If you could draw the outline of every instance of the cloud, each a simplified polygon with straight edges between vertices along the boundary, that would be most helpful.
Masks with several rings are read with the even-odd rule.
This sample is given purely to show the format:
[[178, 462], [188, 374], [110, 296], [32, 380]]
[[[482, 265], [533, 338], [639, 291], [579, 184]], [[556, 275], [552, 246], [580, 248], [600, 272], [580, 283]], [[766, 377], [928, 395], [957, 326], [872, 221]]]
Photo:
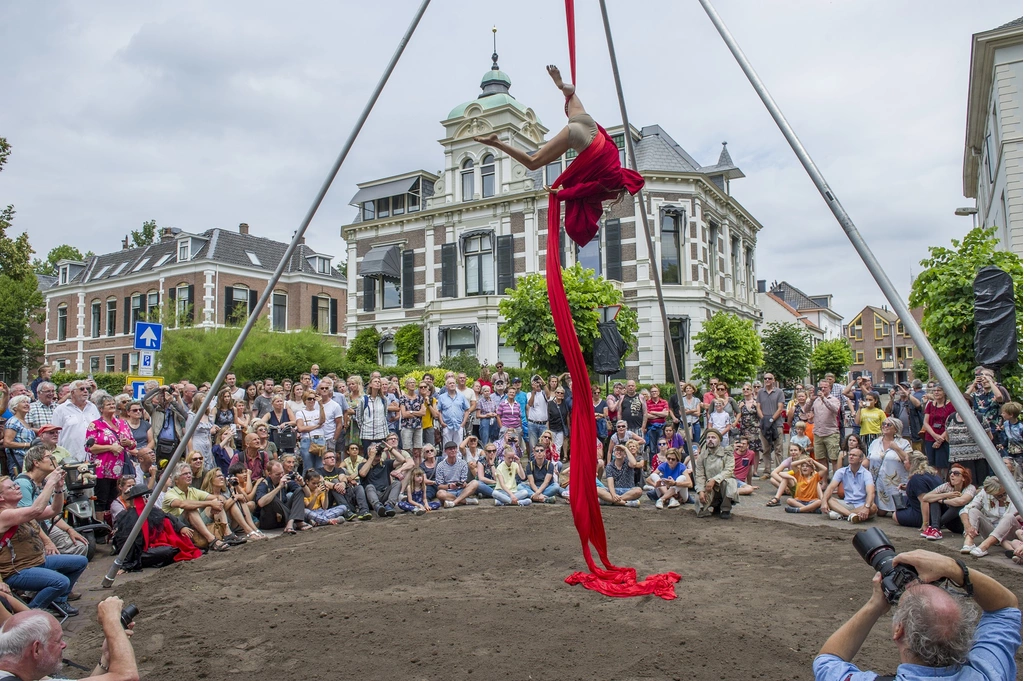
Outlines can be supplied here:
[[[27, 230], [39, 253], [65, 242], [100, 252], [117, 249], [122, 236], [148, 219], [194, 231], [248, 222], [255, 233], [286, 240], [300, 221], [418, 5], [418, 1], [311, 3], [295, 6], [266, 2], [8, 3], [0, 6], [0, 36], [8, 62], [0, 77], [4, 99], [0, 131], [14, 145], [14, 155], [0, 178], [0, 201], [18, 207], [16, 226]], [[769, 3], [718, 0], [716, 7], [901, 293], [908, 293], [910, 276], [931, 245], [944, 244], [968, 231], [970, 222], [953, 216], [953, 208], [966, 204], [960, 184], [971, 35], [1020, 15], [1018, 3], [825, 3], [791, 0]], [[732, 184], [734, 196], [762, 223], [757, 252], [758, 278], [787, 280], [809, 293], [834, 293], [836, 309], [847, 316], [884, 298], [698, 4], [653, 0], [638, 8], [612, 5], [612, 24], [631, 121], [637, 127], [658, 122], [701, 163], [714, 163], [724, 140], [747, 177]], [[544, 63], [566, 63], [565, 33], [558, 4], [455, 1], [432, 4], [309, 231], [308, 241], [325, 253], [344, 254], [338, 228], [352, 220], [355, 183], [419, 168], [435, 172], [443, 163], [440, 120], [458, 103], [476, 97], [480, 78], [490, 65], [491, 26], [497, 24], [500, 64], [513, 80], [512, 92], [555, 131], [562, 122], [561, 102], [543, 72]], [[615, 124], [619, 116], [598, 9], [581, 3], [577, 10], [580, 95], [599, 121]]]

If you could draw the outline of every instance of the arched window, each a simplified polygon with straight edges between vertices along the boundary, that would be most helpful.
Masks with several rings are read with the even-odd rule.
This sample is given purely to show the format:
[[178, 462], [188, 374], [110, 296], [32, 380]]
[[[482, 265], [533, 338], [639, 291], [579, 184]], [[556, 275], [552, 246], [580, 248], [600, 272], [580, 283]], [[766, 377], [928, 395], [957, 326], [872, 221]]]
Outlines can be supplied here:
[[462, 172], [461, 176], [462, 184], [462, 201], [473, 201], [475, 184], [474, 179], [474, 162], [470, 159], [466, 159], [462, 165]]
[[495, 195], [495, 161], [493, 155], [488, 154], [481, 160], [482, 197], [487, 198]]

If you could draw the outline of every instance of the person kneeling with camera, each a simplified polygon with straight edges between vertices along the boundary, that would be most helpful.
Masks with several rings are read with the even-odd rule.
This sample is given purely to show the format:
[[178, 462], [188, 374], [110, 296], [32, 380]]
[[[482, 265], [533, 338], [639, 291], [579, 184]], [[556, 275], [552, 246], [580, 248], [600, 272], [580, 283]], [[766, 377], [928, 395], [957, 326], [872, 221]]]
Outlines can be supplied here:
[[277, 460], [271, 460], [267, 467], [267, 477], [262, 479], [257, 486], [256, 494], [259, 529], [274, 529], [283, 527], [286, 534], [295, 534], [297, 530], [303, 530], [307, 526], [304, 521], [305, 507], [305, 496], [311, 496], [310, 490], [306, 488], [298, 475], [293, 473], [286, 475], [282, 463]]
[[[869, 681], [883, 678], [872, 672], [862, 672], [851, 662], [877, 620], [894, 606], [891, 637], [900, 653], [900, 663], [893, 678], [907, 681], [919, 679], [1016, 679], [1015, 651], [1021, 646], [1022, 617], [1015, 595], [992, 578], [954, 559], [924, 550], [896, 554], [883, 533], [874, 528], [867, 533], [859, 533], [854, 542], [862, 556], [876, 569], [871, 597], [865, 605], [827, 640], [813, 664], [816, 681]], [[967, 597], [951, 593], [936, 584], [944, 581], [964, 591]], [[865, 545], [876, 539], [874, 547]]]
[[[0, 679], [16, 679], [20, 681], [35, 681], [48, 678], [61, 671], [65, 644], [61, 626], [51, 614], [37, 610], [29, 610], [10, 617], [0, 628]], [[99, 681], [135, 681], [140, 678], [133, 649], [129, 640], [130, 631], [125, 625], [121, 599], [111, 596], [98, 603], [98, 620], [103, 630], [104, 640], [100, 662], [87, 679]]]

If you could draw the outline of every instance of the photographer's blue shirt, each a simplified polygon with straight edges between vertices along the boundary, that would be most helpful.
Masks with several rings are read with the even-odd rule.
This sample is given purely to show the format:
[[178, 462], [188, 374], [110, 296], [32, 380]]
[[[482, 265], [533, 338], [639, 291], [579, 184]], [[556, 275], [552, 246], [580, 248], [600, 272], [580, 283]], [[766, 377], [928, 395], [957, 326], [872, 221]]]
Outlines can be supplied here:
[[[897, 668], [895, 677], [896, 681], [934, 681], [938, 680], [959, 681], [997, 681], [1016, 678], [1015, 652], [1021, 645], [1022, 612], [1019, 608], [1007, 608], [984, 613], [980, 619], [966, 665], [937, 668], [911, 664], [900, 664]], [[864, 671], [834, 655], [824, 654], [816, 657], [813, 663], [814, 681], [874, 681], [878, 675], [874, 672]]]

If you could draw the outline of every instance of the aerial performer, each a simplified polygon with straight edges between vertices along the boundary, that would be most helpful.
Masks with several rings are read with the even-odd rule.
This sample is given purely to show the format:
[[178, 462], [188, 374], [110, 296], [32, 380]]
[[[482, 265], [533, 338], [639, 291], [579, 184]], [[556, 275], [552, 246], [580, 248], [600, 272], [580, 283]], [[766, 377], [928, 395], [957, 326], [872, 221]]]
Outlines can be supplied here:
[[[549, 299], [557, 333], [577, 394], [591, 395], [590, 380], [564, 289], [559, 258], [550, 256], [559, 250], [561, 223], [561, 203], [565, 203], [565, 229], [568, 236], [583, 247], [597, 234], [604, 201], [621, 198], [625, 191], [635, 195], [643, 186], [643, 180], [637, 172], [621, 167], [619, 151], [611, 137], [585, 110], [572, 84], [564, 83], [558, 68], [549, 64], [547, 71], [565, 98], [566, 126], [532, 155], [503, 142], [495, 135], [476, 137], [477, 141], [500, 150], [534, 171], [558, 159], [571, 147], [579, 153], [549, 189], [546, 275]], [[608, 559], [606, 537], [597, 495], [596, 476], [596, 422], [587, 410], [574, 410], [571, 420], [570, 506], [589, 572], [575, 572], [564, 580], [609, 596], [626, 597], [653, 594], [665, 599], [675, 599], [674, 585], [681, 577], [674, 572], [652, 575], [639, 582], [634, 568], [616, 566]], [[592, 557], [591, 545], [597, 552], [605, 568], [599, 568]], [[574, 34], [570, 28], [570, 55], [574, 54]]]

